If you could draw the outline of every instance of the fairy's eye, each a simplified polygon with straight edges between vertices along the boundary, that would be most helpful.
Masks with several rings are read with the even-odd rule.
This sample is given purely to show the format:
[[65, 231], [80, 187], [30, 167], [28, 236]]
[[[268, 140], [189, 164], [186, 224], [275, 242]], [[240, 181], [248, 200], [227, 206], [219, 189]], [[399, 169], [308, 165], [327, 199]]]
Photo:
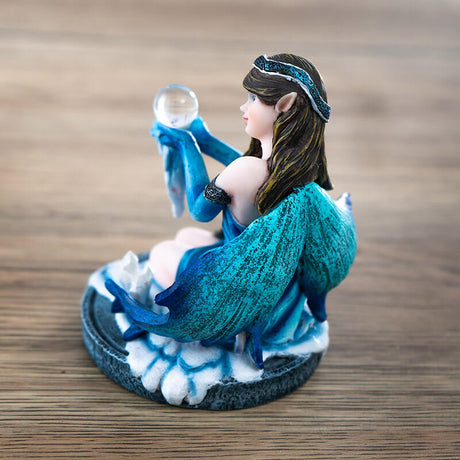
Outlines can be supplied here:
[[248, 101], [252, 101], [252, 102], [256, 100], [256, 95], [252, 94], [253, 93], [248, 93]]

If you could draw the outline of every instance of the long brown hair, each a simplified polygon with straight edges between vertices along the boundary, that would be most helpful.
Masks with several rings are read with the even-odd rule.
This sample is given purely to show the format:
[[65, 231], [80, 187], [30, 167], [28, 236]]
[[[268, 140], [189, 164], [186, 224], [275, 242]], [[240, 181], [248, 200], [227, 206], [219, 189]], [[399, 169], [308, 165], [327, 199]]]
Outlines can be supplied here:
[[[257, 193], [256, 202], [260, 214], [266, 213], [292, 192], [294, 188], [313, 182], [317, 183], [326, 190], [332, 189], [327, 169], [324, 141], [324, 133], [325, 123], [313, 109], [309, 98], [298, 84], [281, 77], [267, 74], [253, 68], [244, 78], [243, 87], [251, 93], [257, 95], [262, 102], [268, 105], [275, 105], [281, 97], [293, 91], [298, 94], [292, 107], [286, 112], [280, 114], [274, 123], [272, 154], [268, 161], [269, 176]], [[321, 78], [313, 64], [304, 58], [290, 54], [277, 54], [269, 58], [277, 61], [292, 64], [305, 70], [317, 86], [322, 98], [327, 102], [327, 94]], [[262, 152], [260, 141], [252, 138], [248, 149], [244, 155], [262, 157]]]

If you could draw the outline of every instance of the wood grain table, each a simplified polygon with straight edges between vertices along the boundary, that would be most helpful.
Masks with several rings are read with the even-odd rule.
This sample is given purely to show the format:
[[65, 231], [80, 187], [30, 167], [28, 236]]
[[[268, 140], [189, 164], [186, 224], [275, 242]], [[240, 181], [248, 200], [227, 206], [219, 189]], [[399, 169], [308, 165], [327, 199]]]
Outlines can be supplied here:
[[[0, 458], [187, 458], [328, 459], [343, 458], [400, 459], [460, 459], [459, 272], [460, 241], [459, 206], [460, 4], [455, 0], [385, 1], [217, 1], [1, 0], [0, 11]], [[161, 161], [149, 133], [152, 97], [165, 84], [180, 83], [194, 88], [211, 131], [243, 151], [248, 142], [239, 110], [246, 96], [240, 82], [257, 55], [288, 51], [309, 57], [323, 73], [334, 114], [327, 129], [327, 153], [335, 197], [347, 190], [352, 194], [359, 238], [358, 256], [348, 279], [327, 298], [332, 343], [317, 372], [307, 384], [281, 400], [256, 408], [226, 413], [184, 410], [147, 401], [121, 388], [103, 375], [88, 356], [82, 340], [79, 302], [91, 271], [129, 251], [142, 252], [192, 222], [189, 217], [173, 220], [165, 193]], [[219, 165], [212, 163], [209, 170], [217, 173]]]

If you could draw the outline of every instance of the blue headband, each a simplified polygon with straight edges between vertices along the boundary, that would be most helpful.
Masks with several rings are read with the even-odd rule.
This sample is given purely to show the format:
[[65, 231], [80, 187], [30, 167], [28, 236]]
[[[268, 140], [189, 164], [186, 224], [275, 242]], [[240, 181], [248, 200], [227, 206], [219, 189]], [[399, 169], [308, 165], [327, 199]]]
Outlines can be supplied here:
[[331, 107], [324, 101], [312, 79], [306, 71], [294, 65], [281, 62], [270, 59], [265, 55], [261, 55], [254, 61], [253, 66], [262, 72], [265, 73], [278, 76], [294, 82], [300, 85], [310, 99], [313, 108], [326, 123], [330, 117]]

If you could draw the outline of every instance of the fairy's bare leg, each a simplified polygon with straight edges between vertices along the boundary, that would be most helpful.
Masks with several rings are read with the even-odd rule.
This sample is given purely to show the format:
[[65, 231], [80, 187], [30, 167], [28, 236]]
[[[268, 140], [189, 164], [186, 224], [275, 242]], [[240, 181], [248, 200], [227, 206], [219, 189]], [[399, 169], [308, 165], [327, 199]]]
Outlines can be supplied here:
[[214, 244], [218, 242], [218, 238], [211, 232], [207, 230], [202, 229], [195, 227], [185, 227], [178, 231], [176, 235], [175, 240], [186, 245], [189, 245], [190, 248], [195, 247], [205, 246]]
[[173, 284], [179, 263], [183, 255], [189, 248], [187, 245], [180, 244], [174, 240], [168, 240], [159, 243], [152, 248], [149, 258], [149, 264], [155, 279], [160, 286], [166, 288]]
[[174, 283], [178, 267], [181, 259], [185, 252], [191, 248], [210, 245], [215, 243], [219, 240], [209, 231], [193, 227], [187, 227], [180, 230], [176, 235], [175, 239], [161, 242], [154, 246], [150, 252], [149, 261], [149, 265], [154, 275], [155, 279], [162, 287], [166, 288]]

